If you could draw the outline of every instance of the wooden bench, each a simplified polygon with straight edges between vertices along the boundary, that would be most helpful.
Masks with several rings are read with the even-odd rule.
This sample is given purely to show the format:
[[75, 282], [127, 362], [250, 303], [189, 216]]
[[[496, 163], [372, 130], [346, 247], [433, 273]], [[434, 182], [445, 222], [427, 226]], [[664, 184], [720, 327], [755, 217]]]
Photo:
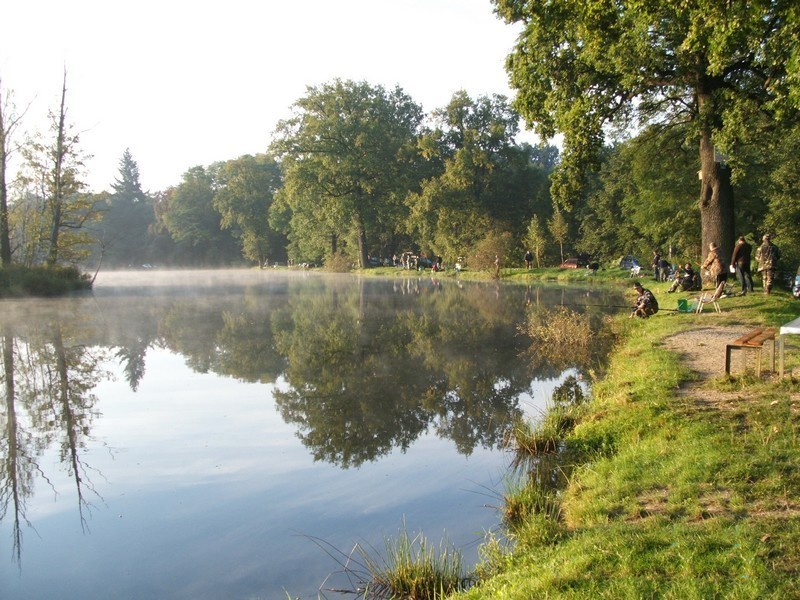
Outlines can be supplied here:
[[773, 372], [775, 369], [775, 336], [777, 332], [776, 328], [757, 327], [736, 339], [732, 342], [726, 345], [726, 357], [725, 368], [726, 374], [730, 374], [731, 360], [731, 352], [735, 349], [744, 350], [742, 364], [744, 369], [746, 369], [746, 352], [752, 350], [756, 355], [756, 376], [760, 378], [762, 359], [761, 355], [764, 343], [771, 340], [772, 344], [770, 355]]

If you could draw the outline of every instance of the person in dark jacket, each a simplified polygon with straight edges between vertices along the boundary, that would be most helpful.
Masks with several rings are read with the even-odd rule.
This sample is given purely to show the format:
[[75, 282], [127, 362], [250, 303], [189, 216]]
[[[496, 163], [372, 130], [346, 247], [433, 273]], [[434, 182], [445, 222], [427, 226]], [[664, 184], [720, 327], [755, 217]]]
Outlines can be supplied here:
[[653, 252], [652, 269], [653, 267], [654, 278], [656, 281], [660, 281], [660, 266], [661, 256], [659, 250], [654, 250]]
[[680, 287], [682, 291], [688, 291], [693, 290], [695, 273], [690, 263], [686, 263], [682, 268], [682, 275], [677, 275], [667, 292], [672, 293], [676, 291]]
[[741, 296], [749, 292], [753, 293], [753, 286], [751, 272], [751, 262], [752, 246], [746, 241], [744, 236], [740, 235], [732, 255], [730, 266], [734, 268], [739, 282], [741, 286]]

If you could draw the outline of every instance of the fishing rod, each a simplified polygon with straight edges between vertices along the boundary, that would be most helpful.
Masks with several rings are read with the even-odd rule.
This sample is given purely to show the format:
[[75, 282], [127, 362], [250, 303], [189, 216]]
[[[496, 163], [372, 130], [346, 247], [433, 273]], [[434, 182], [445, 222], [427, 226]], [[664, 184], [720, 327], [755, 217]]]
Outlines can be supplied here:
[[[605, 304], [594, 304], [586, 303], [588, 304], [574, 303], [540, 303], [549, 306], [583, 307], [615, 308], [618, 309], [634, 310], [637, 306], [627, 305]], [[659, 312], [663, 311], [674, 312], [688, 312], [677, 309], [659, 308]]]
[[[588, 306], [599, 307], [614, 308], [630, 310], [635, 310], [636, 306], [613, 305], [601, 304], [573, 304], [573, 306]], [[671, 309], [659, 307], [659, 312], [663, 311], [676, 312], [686, 312], [679, 309]]]

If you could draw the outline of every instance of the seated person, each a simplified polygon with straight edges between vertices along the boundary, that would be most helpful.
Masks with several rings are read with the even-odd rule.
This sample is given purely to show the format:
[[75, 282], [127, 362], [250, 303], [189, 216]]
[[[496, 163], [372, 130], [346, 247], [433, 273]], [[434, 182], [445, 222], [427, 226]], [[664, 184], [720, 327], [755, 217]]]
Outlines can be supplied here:
[[675, 280], [667, 291], [669, 293], [675, 292], [680, 287], [682, 291], [689, 291], [693, 289], [694, 285], [694, 271], [692, 268], [690, 263], [686, 263], [682, 268], [683, 273], [679, 276], [676, 276]]
[[650, 290], [643, 288], [640, 282], [636, 281], [634, 287], [638, 294], [634, 309], [629, 318], [635, 317], [646, 318], [658, 312], [659, 309], [657, 300]]

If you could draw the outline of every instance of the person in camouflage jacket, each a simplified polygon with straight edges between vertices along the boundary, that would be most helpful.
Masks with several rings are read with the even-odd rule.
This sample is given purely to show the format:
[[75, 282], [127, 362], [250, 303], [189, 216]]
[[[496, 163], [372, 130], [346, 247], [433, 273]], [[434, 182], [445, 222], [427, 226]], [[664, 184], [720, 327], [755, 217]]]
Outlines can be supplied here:
[[779, 248], [770, 242], [770, 234], [765, 234], [762, 239], [762, 245], [757, 249], [756, 256], [758, 263], [758, 271], [762, 278], [762, 282], [765, 294], [769, 295], [771, 291], [778, 267], [778, 263], [781, 254]]

